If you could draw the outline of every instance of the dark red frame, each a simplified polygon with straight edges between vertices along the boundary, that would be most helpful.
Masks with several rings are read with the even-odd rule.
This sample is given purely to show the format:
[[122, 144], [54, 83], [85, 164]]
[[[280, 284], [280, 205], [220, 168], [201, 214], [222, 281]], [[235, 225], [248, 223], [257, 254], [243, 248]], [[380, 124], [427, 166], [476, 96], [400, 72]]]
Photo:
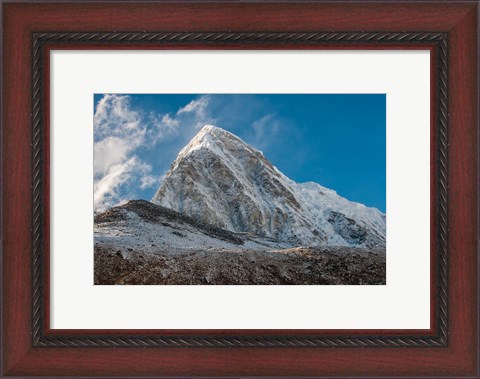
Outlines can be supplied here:
[[[388, 4], [340, 3], [311, 4], [188, 4], [120, 3], [98, 4], [4, 4], [3, 137], [2, 161], [3, 167], [3, 330], [3, 375], [101, 375], [105, 376], [152, 375], [319, 375], [472, 376], [478, 375], [477, 281], [477, 183], [478, 143], [477, 42], [476, 38], [478, 3], [442, 3]], [[156, 349], [46, 348], [32, 347], [31, 332], [31, 158], [31, 33], [35, 31], [138, 30], [140, 24], [142, 30], [228, 30], [250, 31], [259, 30], [291, 31], [302, 30], [438, 31], [448, 32], [450, 49], [449, 80], [450, 141], [449, 156], [450, 252], [449, 313], [449, 346], [441, 348], [388, 348], [346, 349], [296, 348], [182, 349], [174, 348]], [[72, 331], [51, 331], [45, 328], [47, 334], [72, 334]], [[245, 331], [215, 331], [219, 334], [244, 334]], [[191, 331], [168, 331], [172, 334], [195, 333]], [[407, 330], [398, 334], [410, 334], [415, 331]], [[139, 331], [121, 331], [135, 335]], [[278, 335], [289, 331], [274, 331]], [[345, 331], [353, 336], [356, 331]]]

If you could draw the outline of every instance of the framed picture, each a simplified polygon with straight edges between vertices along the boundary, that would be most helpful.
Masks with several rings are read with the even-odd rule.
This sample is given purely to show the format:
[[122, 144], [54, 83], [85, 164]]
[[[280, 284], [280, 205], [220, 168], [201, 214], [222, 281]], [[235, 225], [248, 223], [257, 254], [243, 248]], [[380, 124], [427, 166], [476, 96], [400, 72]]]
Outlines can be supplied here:
[[[312, 181], [300, 184], [291, 180], [269, 161], [268, 154], [298, 178], [309, 177], [323, 164], [326, 177], [337, 175], [332, 178], [339, 186], [348, 177], [344, 187], [362, 192], [357, 183], [363, 182], [366, 189], [359, 195], [385, 208], [385, 126], [386, 94], [210, 94], [206, 95], [148, 94], [100, 94], [95, 96], [94, 127], [94, 284], [145, 284], [159, 285], [210, 284], [214, 285], [309, 284], [386, 284], [386, 215], [378, 209], [345, 199], [332, 190]], [[241, 53], [215, 55], [216, 60], [241, 59]], [[338, 154], [339, 146], [345, 146], [348, 157]], [[358, 162], [344, 166], [339, 162], [353, 160]], [[350, 110], [348, 115], [339, 117], [346, 107]], [[200, 65], [200, 54], [191, 56]], [[292, 138], [298, 141], [292, 150]], [[220, 124], [229, 130], [208, 123]], [[362, 172], [359, 167], [369, 167]]]
[[2, 166], [3, 291], [2, 296], [2, 376], [289, 376], [478, 377], [478, 196], [478, 129], [477, 2], [381, 3], [212, 3], [134, 2], [4, 3]]

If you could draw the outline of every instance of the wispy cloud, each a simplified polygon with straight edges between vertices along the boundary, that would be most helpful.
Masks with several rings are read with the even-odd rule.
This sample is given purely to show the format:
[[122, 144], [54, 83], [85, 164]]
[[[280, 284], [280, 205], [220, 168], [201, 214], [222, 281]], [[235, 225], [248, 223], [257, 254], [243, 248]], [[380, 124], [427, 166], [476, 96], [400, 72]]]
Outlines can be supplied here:
[[206, 95], [205, 95], [193, 100], [189, 103], [177, 111], [177, 115], [180, 115], [186, 113], [194, 113], [199, 117], [205, 117], [207, 108], [210, 102], [210, 97]]
[[161, 177], [156, 177], [152, 175], [144, 175], [141, 179], [140, 183], [140, 187], [142, 190], [148, 188], [152, 187], [156, 185], [158, 186], [160, 183], [162, 179]]
[[203, 95], [193, 100], [189, 103], [178, 110], [176, 114], [177, 116], [177, 121], [192, 127], [198, 130], [206, 124], [213, 124], [217, 121], [212, 115], [210, 107], [211, 103], [211, 97], [207, 95]]
[[258, 148], [262, 148], [266, 147], [280, 130], [280, 122], [276, 115], [271, 113], [257, 119], [253, 121], [251, 125], [252, 137], [252, 141]]
[[94, 202], [96, 211], [101, 211], [109, 207], [116, 205], [124, 200], [120, 195], [120, 187], [126, 185], [129, 181], [139, 177], [141, 181], [147, 175], [151, 168], [149, 165], [141, 161], [138, 157], [134, 156], [125, 161], [111, 165], [106, 173], [95, 181], [94, 188]]
[[[101, 211], [122, 201], [121, 193], [128, 192], [134, 183], [140, 182], [143, 189], [158, 183], [151, 174], [151, 166], [140, 159], [135, 153], [138, 148], [146, 145], [155, 143], [160, 139], [174, 130], [175, 125], [168, 120], [153, 114], [145, 116], [141, 111], [132, 109], [130, 96], [107, 94], [102, 97], [97, 104], [94, 120], [94, 205], [95, 211]], [[146, 138], [152, 133], [156, 138]]]

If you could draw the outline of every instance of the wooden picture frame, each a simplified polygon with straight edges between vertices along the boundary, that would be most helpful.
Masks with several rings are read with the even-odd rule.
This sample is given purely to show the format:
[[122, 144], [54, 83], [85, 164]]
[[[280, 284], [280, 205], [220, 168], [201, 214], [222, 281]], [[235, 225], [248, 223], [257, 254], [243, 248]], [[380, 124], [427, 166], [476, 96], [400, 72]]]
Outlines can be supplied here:
[[[3, 3], [4, 12], [2, 154], [2, 221], [3, 243], [2, 341], [3, 375], [8, 376], [292, 376], [478, 376], [477, 238], [478, 130], [477, 2], [357, 3], [142, 3], [138, 2], [116, 3], [12, 3]], [[431, 265], [431, 326], [429, 330], [76, 330], [54, 330], [49, 328], [49, 163], [49, 50], [54, 49], [88, 49], [429, 49], [431, 53]]]

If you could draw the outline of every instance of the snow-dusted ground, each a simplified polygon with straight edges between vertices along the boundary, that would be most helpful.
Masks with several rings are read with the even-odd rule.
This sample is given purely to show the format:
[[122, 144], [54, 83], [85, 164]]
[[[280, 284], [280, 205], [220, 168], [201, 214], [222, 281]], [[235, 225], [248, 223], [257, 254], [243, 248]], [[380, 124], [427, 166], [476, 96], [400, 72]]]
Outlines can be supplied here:
[[[241, 250], [261, 250], [273, 248], [289, 248], [293, 246], [286, 243], [246, 234], [234, 233], [215, 228], [195, 221], [178, 213], [144, 201], [132, 201], [122, 206], [116, 207], [97, 217], [94, 227], [94, 239], [96, 246], [106, 246], [120, 252], [124, 257], [128, 257], [131, 251], [135, 250], [150, 254], [154, 254], [159, 251], [165, 251], [175, 254], [181, 251], [194, 250], [198, 251]], [[107, 215], [109, 211], [112, 215]]]

